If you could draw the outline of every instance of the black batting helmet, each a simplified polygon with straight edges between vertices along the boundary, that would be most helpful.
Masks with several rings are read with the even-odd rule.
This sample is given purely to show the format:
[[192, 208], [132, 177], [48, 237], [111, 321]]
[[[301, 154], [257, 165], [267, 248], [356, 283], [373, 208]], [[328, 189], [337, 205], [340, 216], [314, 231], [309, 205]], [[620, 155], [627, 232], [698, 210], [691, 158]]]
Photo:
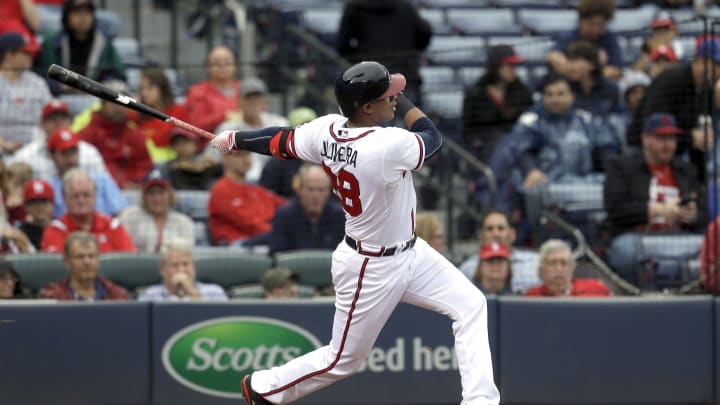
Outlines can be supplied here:
[[364, 61], [352, 66], [339, 75], [335, 83], [335, 94], [337, 102], [343, 115], [349, 118], [353, 116], [360, 106], [371, 101], [394, 95], [400, 92], [404, 89], [406, 81], [403, 75], [399, 74], [390, 74], [384, 65], [373, 61]]

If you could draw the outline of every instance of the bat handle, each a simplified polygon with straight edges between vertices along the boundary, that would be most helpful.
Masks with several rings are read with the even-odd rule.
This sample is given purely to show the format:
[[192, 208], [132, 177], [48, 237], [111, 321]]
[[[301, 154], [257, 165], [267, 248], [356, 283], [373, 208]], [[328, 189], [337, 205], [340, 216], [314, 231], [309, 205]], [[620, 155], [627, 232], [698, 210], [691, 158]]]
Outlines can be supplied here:
[[212, 139], [216, 136], [212, 133], [204, 130], [185, 122], [174, 117], [169, 117], [166, 121], [174, 126], [188, 131], [194, 134], [198, 135], [207, 139]]

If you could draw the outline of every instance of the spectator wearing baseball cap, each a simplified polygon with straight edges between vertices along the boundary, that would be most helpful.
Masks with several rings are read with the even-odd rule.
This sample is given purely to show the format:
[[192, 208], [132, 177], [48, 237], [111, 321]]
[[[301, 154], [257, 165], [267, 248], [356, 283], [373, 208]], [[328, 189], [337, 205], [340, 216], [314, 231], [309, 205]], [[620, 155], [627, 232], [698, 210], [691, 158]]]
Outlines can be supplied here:
[[209, 190], [211, 183], [222, 175], [221, 165], [209, 154], [198, 154], [199, 142], [198, 136], [190, 132], [179, 128], [172, 129], [170, 137], [170, 145], [173, 150], [176, 157], [160, 166], [160, 170], [163, 177], [169, 180], [173, 187], [177, 190]]
[[[705, 139], [705, 133], [701, 124], [707, 113], [702, 99], [707, 78], [711, 77], [720, 78], [720, 39], [712, 38], [699, 38], [696, 54], [692, 61], [677, 64], [666, 69], [655, 78], [647, 89], [640, 106], [635, 112], [626, 134], [628, 146], [635, 147], [640, 147], [642, 130], [645, 119], [654, 113], [668, 113], [672, 115], [683, 132], [678, 138], [676, 154], [681, 155], [689, 155], [690, 161], [695, 165], [697, 174], [700, 181], [704, 181], [706, 176]], [[708, 72], [707, 68], [714, 69], [714, 72]]]
[[49, 90], [45, 81], [31, 71], [33, 46], [29, 38], [21, 33], [9, 31], [0, 34], [0, 92], [3, 96], [3, 106], [0, 110], [0, 151], [6, 155], [14, 152], [33, 139], [34, 130], [38, 126], [42, 108], [51, 98]]
[[484, 162], [488, 161], [497, 141], [509, 131], [522, 113], [532, 106], [532, 91], [518, 78], [516, 66], [524, 61], [516, 53], [513, 47], [509, 45], [495, 45], [489, 49], [485, 73], [472, 85], [465, 90], [463, 106], [463, 139], [474, 155]]
[[269, 270], [264, 274], [261, 282], [266, 299], [274, 300], [279, 299], [293, 299], [298, 298], [298, 287], [297, 283], [298, 277], [287, 268], [274, 268]]
[[[153, 167], [153, 163], [149, 155], [144, 136], [133, 122], [128, 121], [129, 110], [124, 107], [102, 99], [100, 110], [92, 112], [89, 124], [78, 132], [79, 138], [95, 146], [102, 156], [110, 174], [121, 189], [140, 189], [143, 181]], [[102, 83], [121, 94], [129, 94], [129, 89], [125, 82], [117, 79], [110, 79]]]
[[637, 59], [633, 64], [632, 69], [642, 71], [649, 74], [654, 77], [650, 71], [653, 51], [660, 46], [664, 46], [670, 48], [673, 52], [676, 61], [683, 59], [684, 55], [684, 49], [681, 42], [678, 39], [677, 25], [672, 15], [668, 12], [663, 10], [658, 12], [654, 17], [650, 24], [651, 32], [641, 47], [641, 52]]
[[49, 225], [53, 218], [52, 214], [54, 209], [55, 194], [52, 185], [46, 181], [42, 180], [31, 180], [25, 183], [24, 190], [24, 209], [27, 214], [25, 219], [18, 224], [18, 229], [24, 232], [28, 237], [30, 241], [38, 251], [41, 247], [42, 234], [45, 228]]
[[[43, 76], [51, 64], [58, 64], [98, 81], [105, 75], [110, 73], [125, 77], [125, 67], [110, 38], [99, 29], [95, 15], [95, 3], [91, 0], [66, 0], [63, 5], [61, 22], [62, 26], [61, 30], [49, 34], [45, 37], [39, 54], [35, 64], [35, 71]], [[54, 81], [48, 81], [55, 95], [75, 91]]]
[[124, 210], [118, 217], [125, 226], [139, 251], [144, 252], [159, 252], [164, 241], [173, 238], [185, 238], [193, 243], [195, 242], [193, 221], [190, 217], [173, 209], [176, 201], [176, 194], [170, 183], [159, 175], [159, 171], [153, 171], [148, 179], [143, 183], [139, 205], [133, 205]]
[[497, 242], [489, 242], [484, 244], [480, 247], [479, 254], [480, 261], [473, 277], [474, 284], [485, 294], [506, 295], [513, 294], [511, 287], [512, 274], [509, 248], [504, 244]]
[[62, 179], [67, 172], [78, 167], [93, 180], [96, 193], [96, 210], [104, 215], [115, 216], [127, 206], [125, 197], [114, 180], [107, 172], [99, 171], [89, 172], [80, 166], [80, 154], [81, 146], [84, 142], [80, 140], [79, 135], [68, 128], [60, 128], [49, 135], [47, 142], [47, 150], [54, 165], [57, 175], [51, 177], [49, 181], [53, 186], [55, 193], [55, 208], [53, 214], [55, 218], [61, 217], [66, 211], [65, 199], [63, 198]]
[[612, 267], [624, 278], [630, 282], [637, 282], [635, 268], [638, 264], [633, 261], [639, 235], [649, 233], [695, 231], [699, 230], [699, 224], [705, 224], [706, 208], [703, 199], [699, 199], [701, 188], [694, 166], [675, 155], [678, 139], [684, 136], [684, 132], [678, 125], [673, 115], [668, 113], [653, 113], [644, 121], [641, 138], [642, 142], [642, 150], [612, 161], [608, 167], [603, 191], [605, 208], [608, 213], [608, 224], [612, 239], [609, 260]]
[[[217, 132], [219, 133], [226, 130], [243, 131], [241, 130], [251, 130], [274, 126], [285, 127], [289, 125], [286, 118], [268, 111], [268, 90], [266, 84], [260, 79], [256, 77], [249, 77], [244, 80], [240, 89], [240, 95], [238, 101], [238, 105], [240, 110], [239, 114], [232, 115], [218, 127]], [[255, 182], [259, 180], [263, 167], [271, 158], [267, 156], [259, 154], [252, 154], [253, 163], [252, 168], [247, 175], [247, 180]]]
[[[72, 122], [70, 113], [67, 104], [61, 100], [50, 100], [43, 108], [41, 117], [40, 126], [36, 132], [35, 139], [22, 147], [6, 160], [9, 163], [21, 161], [26, 162], [32, 167], [34, 178], [48, 180], [59, 175], [48, 146], [49, 135], [62, 128], [69, 128]], [[89, 173], [108, 173], [104, 161], [98, 150], [92, 145], [81, 140], [78, 145], [78, 166]]]

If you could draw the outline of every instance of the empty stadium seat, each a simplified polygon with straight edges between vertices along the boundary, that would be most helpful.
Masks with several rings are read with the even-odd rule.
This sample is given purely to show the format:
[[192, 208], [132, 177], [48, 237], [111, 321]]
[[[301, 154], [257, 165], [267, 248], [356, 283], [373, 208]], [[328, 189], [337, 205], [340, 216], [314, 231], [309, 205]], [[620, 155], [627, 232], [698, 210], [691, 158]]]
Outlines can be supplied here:
[[304, 11], [302, 18], [303, 25], [312, 31], [321, 34], [333, 34], [338, 32], [342, 13], [342, 9], [333, 9], [324, 8], [320, 9], [308, 9]]
[[480, 37], [448, 36], [433, 36], [426, 52], [429, 59], [433, 64], [448, 65], [482, 65], [486, 58], [484, 40]]
[[98, 102], [99, 104], [99, 99], [93, 96], [84, 94], [64, 94], [60, 96], [60, 99], [66, 102], [71, 115], [76, 115], [89, 108], [95, 103]]
[[438, 9], [420, 9], [419, 13], [421, 17], [429, 22], [432, 28], [433, 34], [437, 35], [440, 34], [447, 34], [451, 33], [452, 29], [447, 22], [444, 10]]
[[553, 46], [554, 42], [550, 37], [526, 36], [515, 36], [499, 37], [495, 36], [487, 39], [487, 47], [501, 44], [513, 46], [517, 54], [528, 62], [534, 64], [545, 63], [545, 55]]
[[134, 294], [138, 288], [160, 283], [161, 277], [159, 272], [160, 264], [160, 259], [158, 255], [154, 253], [108, 253], [100, 255], [100, 275], [118, 284]]
[[530, 7], [538, 7], [555, 8], [555, 9], [559, 7], [559, 0], [493, 0], [495, 6], [502, 7], [518, 8], [522, 7], [526, 8]]
[[423, 94], [423, 100], [424, 110], [431, 114], [433, 113], [437, 114], [443, 118], [460, 118], [462, 114], [462, 106], [464, 94], [462, 90], [455, 90], [457, 91], [435, 92], [431, 92]]
[[40, 14], [40, 25], [37, 32], [38, 35], [45, 35], [62, 30], [61, 17], [61, 7], [52, 5], [39, 4], [37, 7]]
[[199, 281], [219, 284], [221, 286], [226, 289], [240, 285], [247, 284], [256, 284], [260, 283], [262, 276], [271, 266], [271, 259], [265, 255], [256, 254], [239, 251], [235, 251], [225, 248], [223, 252], [216, 252], [212, 254], [204, 254], [197, 251], [195, 257], [196, 276]]
[[113, 38], [119, 35], [122, 27], [122, 21], [116, 12], [106, 9], [97, 9], [95, 12], [96, 19], [98, 28], [108, 37]]
[[207, 224], [205, 222], [193, 221], [194, 228], [195, 240], [195, 246], [208, 246], [211, 244], [209, 238], [209, 232]]
[[543, 9], [520, 9], [517, 15], [519, 22], [522, 26], [526, 27], [539, 34], [553, 34], [574, 29], [577, 25], [577, 12], [573, 10], [555, 9], [557, 10]]
[[457, 74], [459, 79], [464, 88], [475, 84], [480, 77], [486, 72], [486, 68], [482, 67], [463, 67], [458, 70]]
[[204, 190], [181, 190], [176, 192], [177, 199], [175, 208], [180, 212], [184, 213], [189, 216], [194, 220], [199, 221], [205, 221], [208, 217], [208, 208], [209, 192]]
[[703, 31], [703, 23], [701, 19], [696, 18], [695, 10], [687, 8], [683, 9], [668, 10], [676, 22], [679, 35], [700, 35]]
[[145, 60], [143, 56], [142, 48], [139, 42], [136, 38], [126, 37], [118, 37], [113, 39], [113, 44], [124, 64], [129, 67], [141, 67], [145, 65]]
[[5, 259], [11, 263], [19, 275], [23, 285], [36, 293], [43, 288], [53, 282], [58, 282], [69, 275], [63, 261], [63, 255], [55, 253], [32, 253], [30, 254], [22, 254], [6, 255]]
[[455, 72], [451, 67], [443, 66], [421, 66], [419, 72], [423, 82], [422, 85], [424, 91], [430, 91], [441, 90], [459, 86], [455, 78]]
[[128, 206], [137, 205], [139, 206], [140, 204], [141, 193], [140, 190], [135, 190], [125, 189], [127, 190], [122, 190], [122, 192], [128, 204]]
[[479, 7], [477, 8], [487, 7], [491, 6], [492, 0], [420, 0], [420, 4], [422, 7], [433, 8], [442, 8], [465, 7]]
[[326, 250], [302, 250], [279, 253], [275, 255], [275, 262], [277, 267], [282, 267], [290, 269], [294, 273], [298, 275], [298, 284], [309, 285], [321, 289], [332, 285], [331, 264], [332, 266], [332, 251]]
[[608, 29], [615, 32], [628, 32], [637, 31], [635, 32], [645, 31], [650, 25], [651, 21], [658, 10], [655, 6], [644, 6], [643, 7], [631, 9], [620, 9], [616, 11], [613, 19], [609, 22]]
[[447, 16], [448, 24], [455, 29], [466, 34], [518, 34], [522, 31], [521, 27], [517, 24], [512, 10], [508, 9], [469, 9], [447, 9]]

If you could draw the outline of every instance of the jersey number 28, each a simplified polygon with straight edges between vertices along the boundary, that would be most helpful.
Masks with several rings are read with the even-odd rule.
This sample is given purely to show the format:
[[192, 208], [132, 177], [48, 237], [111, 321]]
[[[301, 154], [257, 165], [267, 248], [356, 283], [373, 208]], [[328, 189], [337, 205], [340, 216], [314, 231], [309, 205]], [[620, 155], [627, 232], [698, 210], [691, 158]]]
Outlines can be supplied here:
[[359, 196], [360, 196], [359, 183], [354, 175], [342, 169], [335, 175], [330, 168], [323, 164], [323, 168], [330, 178], [333, 191], [344, 209], [348, 214], [354, 217], [360, 215], [362, 212], [362, 205]]

